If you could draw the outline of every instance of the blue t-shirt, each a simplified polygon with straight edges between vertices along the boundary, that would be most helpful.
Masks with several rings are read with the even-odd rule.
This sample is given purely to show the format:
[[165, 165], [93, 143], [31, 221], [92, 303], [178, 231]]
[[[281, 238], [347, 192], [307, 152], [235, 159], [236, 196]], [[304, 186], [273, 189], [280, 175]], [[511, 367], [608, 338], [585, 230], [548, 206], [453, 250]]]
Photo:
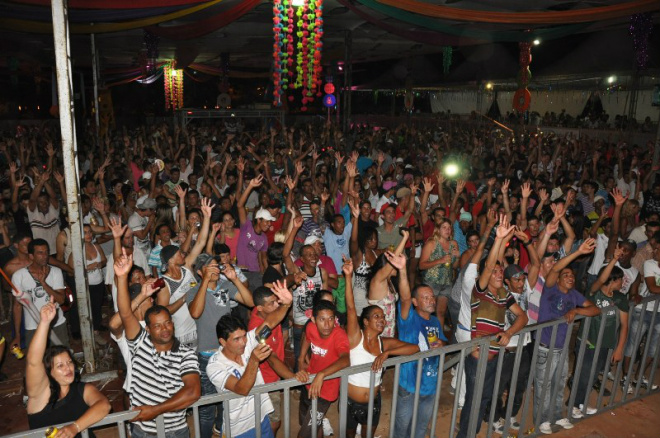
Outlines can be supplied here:
[[374, 162], [371, 158], [363, 156], [360, 156], [358, 159], [356, 164], [359, 172], [362, 176], [366, 171], [366, 170], [374, 164]]
[[454, 231], [453, 236], [458, 245], [461, 256], [468, 248], [468, 247], [465, 235], [460, 227], [458, 218], [454, 223], [453, 228]]
[[325, 233], [324, 231], [323, 239], [327, 255], [333, 260], [336, 270], [341, 273], [343, 262], [342, 255], [343, 255], [350, 259], [350, 251], [349, 246], [352, 229], [352, 223], [347, 223], [342, 234], [341, 235], [335, 234], [330, 225], [326, 226]]
[[[409, 311], [408, 318], [404, 320], [401, 316], [401, 302], [397, 302], [397, 323], [399, 334], [399, 340], [418, 345], [421, 352], [430, 349], [432, 344], [441, 340], [446, 342], [447, 340], [437, 317], [432, 315], [428, 321], [420, 316], [412, 306]], [[420, 395], [430, 395], [435, 393], [439, 368], [439, 356], [437, 356], [423, 359], [423, 367], [420, 391]], [[417, 360], [402, 364], [400, 368], [400, 379], [399, 383], [406, 391], [414, 393], [417, 373]]]
[[[569, 311], [583, 305], [585, 301], [585, 297], [579, 293], [576, 289], [572, 289], [565, 293], [560, 290], [556, 283], [552, 288], [544, 287], [540, 302], [538, 322], [540, 323], [562, 318]], [[564, 322], [558, 325], [556, 338], [554, 348], [559, 349], [563, 348], [565, 340], [568, 324]], [[550, 345], [552, 331], [552, 327], [547, 327], [542, 330], [541, 339], [541, 344]]]

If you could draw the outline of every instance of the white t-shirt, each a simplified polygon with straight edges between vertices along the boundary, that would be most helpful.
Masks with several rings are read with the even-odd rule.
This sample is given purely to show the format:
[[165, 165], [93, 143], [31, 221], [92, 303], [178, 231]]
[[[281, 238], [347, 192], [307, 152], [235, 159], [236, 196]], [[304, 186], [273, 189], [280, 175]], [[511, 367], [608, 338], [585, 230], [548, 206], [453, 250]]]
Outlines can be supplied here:
[[622, 267], [618, 261], [615, 266], [621, 268], [624, 274], [622, 285], [620, 292], [627, 295], [631, 286], [637, 278], [639, 274], [638, 270], [635, 267], [631, 266], [627, 268]]
[[[133, 232], [138, 231], [144, 230], [147, 226], [149, 218], [140, 216], [138, 212], [136, 211], [129, 217], [127, 225]], [[135, 245], [141, 249], [145, 254], [149, 253], [151, 249], [151, 243], [147, 234], [146, 238], [140, 239], [136, 236], [134, 236], [135, 241]]]
[[[245, 371], [246, 366], [237, 363], [227, 358], [222, 352], [221, 346], [216, 353], [210, 358], [206, 371], [209, 379], [215, 386], [219, 393], [226, 391], [225, 385], [229, 377], [233, 376], [240, 380]], [[250, 395], [245, 397], [239, 397], [235, 399], [229, 400], [229, 413], [231, 428], [231, 436], [237, 436], [254, 429], [255, 423], [254, 396]], [[242, 364], [247, 364], [250, 358], [252, 351], [259, 345], [255, 337], [256, 328], [247, 333], [247, 343], [243, 354], [241, 357]], [[260, 424], [268, 414], [274, 411], [274, 409], [268, 394], [261, 394], [261, 413]], [[261, 371], [258, 368], [254, 386], [263, 385], [264, 382]]]
[[596, 239], [596, 247], [594, 251], [594, 256], [591, 265], [588, 270], [588, 274], [593, 275], [598, 275], [598, 273], [603, 264], [605, 257], [605, 252], [607, 248], [609, 241], [609, 237], [604, 234], [597, 234]]
[[[128, 345], [125, 335], [125, 331], [122, 331], [122, 334], [118, 337], [111, 333], [110, 334], [111, 338], [115, 341], [124, 360], [126, 364], [131, 364], [131, 359], [130, 348]], [[132, 377], [132, 366], [127, 366], [125, 377], [125, 381], [122, 387], [127, 393], [129, 391]], [[143, 321], [138, 321], [143, 328], [146, 327], [146, 323]]]
[[628, 238], [634, 241], [638, 244], [643, 243], [641, 242], [646, 242], [648, 239], [645, 233], [646, 231], [646, 224], [643, 224], [633, 229]]
[[474, 263], [469, 263], [465, 268], [462, 286], [460, 303], [459, 322], [462, 326], [469, 330], [471, 327], [472, 322], [471, 309], [471, 297], [473, 289], [478, 277], [478, 266]]
[[[660, 267], [657, 261], [651, 259], [644, 262], [643, 268], [644, 274], [644, 281], [642, 281], [639, 290], [639, 295], [643, 298], [653, 295], [646, 285], [646, 278], [650, 277], [654, 277], [656, 285], [660, 285]], [[653, 302], [648, 303], [646, 309], [651, 312], [654, 310], [655, 302], [651, 301]], [[635, 308], [642, 309], [642, 304], [640, 304]]]
[[[41, 308], [50, 301], [50, 296], [40, 283], [39, 286], [27, 267], [17, 270], [12, 276], [12, 282], [18, 289], [26, 294], [31, 300], [39, 313]], [[50, 271], [45, 281], [53, 290], [60, 290], [65, 288], [62, 271], [56, 267], [50, 266]], [[23, 319], [26, 330], [36, 330], [39, 322], [33, 318], [31, 314], [23, 309]], [[54, 327], [64, 324], [66, 320], [61, 309], [57, 308], [57, 316], [55, 320]]]

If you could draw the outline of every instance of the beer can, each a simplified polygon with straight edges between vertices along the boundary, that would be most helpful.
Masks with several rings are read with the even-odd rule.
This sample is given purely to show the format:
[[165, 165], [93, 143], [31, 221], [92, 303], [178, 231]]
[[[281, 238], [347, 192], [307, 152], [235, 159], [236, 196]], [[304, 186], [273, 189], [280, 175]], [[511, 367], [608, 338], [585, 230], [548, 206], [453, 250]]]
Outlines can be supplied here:
[[10, 350], [13, 355], [18, 359], [23, 359], [24, 355], [23, 351], [22, 350], [19, 345], [13, 345]]
[[54, 438], [57, 433], [58, 433], [58, 429], [55, 427], [54, 426], [47, 428], [45, 434], [45, 438]]

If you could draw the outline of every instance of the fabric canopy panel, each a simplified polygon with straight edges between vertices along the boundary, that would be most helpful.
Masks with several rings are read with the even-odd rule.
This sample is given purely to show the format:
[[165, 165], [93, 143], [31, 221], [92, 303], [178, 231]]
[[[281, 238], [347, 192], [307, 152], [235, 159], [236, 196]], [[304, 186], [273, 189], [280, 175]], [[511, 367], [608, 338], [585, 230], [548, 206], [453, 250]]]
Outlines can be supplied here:
[[[201, 3], [207, 0], [141, 0], [137, 1], [133, 0], [68, 0], [68, 8], [93, 9], [128, 9], [151, 8], [171, 6], [191, 5]], [[51, 0], [14, 0], [15, 3], [27, 4], [51, 7]]]
[[430, 98], [431, 108], [433, 113], [446, 112], [450, 112], [453, 114], [465, 115], [477, 110], [477, 91], [455, 92], [447, 92], [443, 91], [436, 93], [431, 93]]
[[[610, 117], [609, 122], [612, 123], [613, 119], [616, 115], [627, 115], [629, 106], [630, 91], [615, 91], [607, 94], [603, 93], [599, 96], [604, 110]], [[646, 117], [650, 117], [651, 121], [655, 123], [658, 119], [660, 108], [652, 106], [652, 90], [639, 90], [637, 97], [637, 104], [635, 118], [638, 122], [643, 122]]]

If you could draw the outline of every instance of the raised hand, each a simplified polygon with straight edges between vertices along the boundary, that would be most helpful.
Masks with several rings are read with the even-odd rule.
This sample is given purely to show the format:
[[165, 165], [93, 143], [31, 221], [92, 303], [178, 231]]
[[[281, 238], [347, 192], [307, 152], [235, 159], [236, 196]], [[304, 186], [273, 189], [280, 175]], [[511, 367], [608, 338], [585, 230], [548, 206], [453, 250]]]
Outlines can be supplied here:
[[177, 185], [174, 187], [174, 191], [175, 193], [179, 198], [181, 200], [185, 199], [185, 197], [187, 193], [187, 189], [184, 190], [181, 186]]
[[432, 191], [435, 186], [432, 182], [430, 178], [424, 178], [423, 183], [424, 192], [429, 193]]
[[353, 151], [351, 154], [350, 161], [354, 163], [356, 163], [359, 158], [359, 155], [357, 151]]
[[529, 182], [522, 184], [522, 198], [529, 198], [531, 195], [533, 191], [531, 188], [531, 184]]
[[618, 245], [614, 251], [613, 255], [613, 259], [615, 260], [619, 260], [622, 256], [624, 251], [622, 246]]
[[492, 228], [493, 227], [497, 224], [498, 219], [498, 215], [497, 210], [493, 209], [495, 208], [490, 208], [487, 213], [487, 225]]
[[344, 159], [344, 158], [340, 152], [338, 151], [335, 152], [335, 157], [337, 161], [337, 164], [338, 166], [342, 164]]
[[246, 163], [245, 159], [243, 157], [239, 157], [237, 162], [236, 166], [239, 172], [243, 173], [245, 169]]
[[11, 174], [15, 174], [17, 172], [18, 168], [17, 164], [16, 162], [12, 162], [10, 163], [9, 164], [9, 170]]
[[466, 183], [464, 180], [460, 179], [457, 182], [456, 192], [457, 196], [459, 194], [461, 194], [465, 187]]
[[[222, 272], [224, 276], [228, 279], [233, 282], [239, 280], [236, 272], [233, 266], [229, 264], [227, 264]], [[218, 267], [218, 272], [220, 272], [219, 269]]]
[[46, 146], [45, 150], [48, 156], [49, 157], [53, 157], [55, 154], [55, 150], [54, 150], [52, 142], [48, 142]]
[[295, 183], [293, 179], [289, 176], [287, 175], [284, 180], [285, 184], [289, 190], [289, 191], [293, 191], [295, 188]]
[[616, 187], [615, 186], [610, 193], [614, 199], [617, 206], [623, 205], [628, 198], [628, 196], [623, 196], [621, 190]]
[[262, 184], [264, 178], [263, 175], [258, 175], [258, 176], [250, 180], [249, 185], [252, 188], [260, 187]]
[[300, 161], [295, 164], [296, 175], [301, 175], [304, 170], [304, 165]]
[[100, 198], [98, 197], [94, 197], [92, 201], [92, 205], [95, 210], [100, 213], [104, 213], [105, 211], [105, 205], [104, 201]]
[[64, 177], [61, 173], [56, 170], [55, 170], [53, 174], [55, 179], [56, 180], [58, 184], [60, 184], [64, 182]]
[[557, 232], [559, 228], [559, 220], [552, 220], [546, 225], [545, 230], [547, 234], [548, 232], [550, 236], [551, 235]]
[[41, 308], [40, 313], [41, 321], [45, 322], [45, 323], [49, 324], [56, 318], [57, 314], [57, 308], [53, 296], [51, 296], [50, 301]]
[[348, 277], [352, 276], [353, 272], [353, 266], [352, 259], [344, 256], [342, 256], [343, 260], [342, 272], [343, 272], [346, 277]]
[[529, 238], [520, 227], [516, 226], [514, 231], [514, 235], [522, 242], [525, 244], [527, 244], [529, 240]]
[[330, 194], [327, 189], [328, 188], [324, 188], [322, 193], [321, 194], [321, 200], [323, 204], [327, 203], [327, 202], [330, 198]]
[[360, 211], [358, 206], [354, 200], [350, 198], [348, 202], [352, 217], [357, 218], [359, 217]]
[[544, 188], [542, 188], [538, 190], [539, 197], [542, 203], [546, 203], [548, 201], [549, 197], [549, 195], [546, 189]]
[[279, 281], [274, 282], [270, 288], [272, 292], [276, 295], [280, 303], [284, 305], [288, 305], [292, 303], [293, 299], [291, 292], [288, 290], [286, 280], [281, 281], [277, 280]]
[[584, 255], [584, 254], [588, 254], [594, 251], [596, 246], [596, 240], [592, 238], [588, 238], [590, 239], [587, 239], [582, 243], [578, 249], [578, 252]]
[[509, 224], [506, 214], [500, 214], [499, 219], [499, 224], [500, 224], [497, 228], [496, 233], [496, 237], [502, 239], [506, 238], [510, 233], [514, 230], [515, 226]]
[[216, 206], [212, 202], [210, 198], [203, 197], [201, 203], [201, 210], [204, 217], [211, 217], [212, 209]]
[[293, 220], [293, 222], [294, 228], [298, 229], [299, 228], [303, 225], [304, 220], [302, 216], [296, 216]]
[[115, 260], [113, 268], [116, 276], [119, 277], [127, 277], [133, 265], [133, 254], [127, 254], [125, 248], [122, 248], [122, 256]]
[[351, 161], [347, 162], [346, 167], [347, 173], [350, 178], [355, 178], [358, 174], [357, 168], [354, 162]]
[[561, 203], [555, 203], [550, 206], [554, 214], [554, 220], [559, 220], [565, 216], [567, 208], [565, 204]]
[[129, 227], [126, 225], [122, 226], [121, 224], [121, 220], [120, 218], [116, 218], [112, 217], [114, 218], [110, 218], [110, 222], [109, 227], [112, 233], [114, 239], [115, 238], [121, 238], [127, 229]]
[[397, 255], [390, 251], [386, 251], [388, 252], [385, 252], [385, 256], [389, 263], [396, 268], [396, 269], [400, 271], [406, 267], [406, 259], [404, 255], [403, 254], [399, 254]]
[[150, 297], [161, 289], [161, 287], [154, 287], [155, 282], [156, 284], [157, 279], [155, 278], [150, 278], [142, 285], [141, 289], [141, 293], [146, 297]]
[[506, 178], [501, 186], [501, 191], [503, 195], [508, 195], [509, 186], [510, 184], [510, 180]]
[[487, 184], [488, 186], [492, 188], [496, 184], [497, 180], [497, 178], [496, 177], [492, 177], [488, 179]]
[[211, 227], [212, 232], [215, 234], [221, 233], [224, 232], [224, 224], [220, 222], [221, 223], [213, 223]]

